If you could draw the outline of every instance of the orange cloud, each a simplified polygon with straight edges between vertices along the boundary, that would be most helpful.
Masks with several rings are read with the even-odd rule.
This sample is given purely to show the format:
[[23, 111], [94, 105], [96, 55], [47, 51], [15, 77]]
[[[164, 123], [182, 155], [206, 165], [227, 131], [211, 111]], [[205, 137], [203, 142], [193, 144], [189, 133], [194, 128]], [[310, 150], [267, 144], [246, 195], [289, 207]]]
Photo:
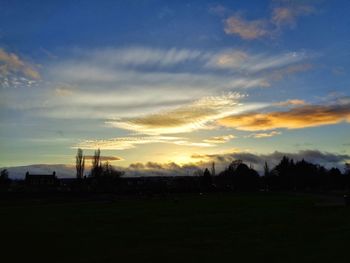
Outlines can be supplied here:
[[298, 107], [285, 111], [262, 113], [253, 112], [237, 115], [232, 115], [218, 120], [218, 123], [223, 126], [235, 128], [240, 130], [251, 131], [268, 130], [281, 128], [292, 129], [296, 129], [326, 125], [335, 124], [346, 121], [346, 122], [350, 122], [350, 101], [344, 101], [346, 102], [334, 105], [307, 105]]

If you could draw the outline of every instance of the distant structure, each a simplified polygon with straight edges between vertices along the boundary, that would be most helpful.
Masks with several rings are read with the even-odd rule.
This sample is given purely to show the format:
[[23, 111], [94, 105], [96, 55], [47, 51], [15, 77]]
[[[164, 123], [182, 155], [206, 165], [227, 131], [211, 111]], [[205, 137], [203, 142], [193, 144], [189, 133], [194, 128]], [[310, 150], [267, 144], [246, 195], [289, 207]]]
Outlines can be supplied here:
[[51, 174], [29, 174], [29, 172], [26, 173], [25, 177], [25, 181], [27, 185], [36, 186], [46, 186], [55, 185], [58, 181], [55, 171]]

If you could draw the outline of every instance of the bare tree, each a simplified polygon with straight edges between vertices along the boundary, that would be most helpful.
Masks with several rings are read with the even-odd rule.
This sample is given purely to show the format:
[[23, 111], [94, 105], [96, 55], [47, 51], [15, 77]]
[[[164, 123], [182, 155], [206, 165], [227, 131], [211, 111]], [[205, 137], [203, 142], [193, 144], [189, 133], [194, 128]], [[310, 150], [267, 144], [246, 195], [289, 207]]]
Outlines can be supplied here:
[[79, 148], [77, 151], [76, 160], [76, 173], [77, 179], [82, 179], [84, 175], [85, 161], [85, 156], [83, 156], [83, 150]]

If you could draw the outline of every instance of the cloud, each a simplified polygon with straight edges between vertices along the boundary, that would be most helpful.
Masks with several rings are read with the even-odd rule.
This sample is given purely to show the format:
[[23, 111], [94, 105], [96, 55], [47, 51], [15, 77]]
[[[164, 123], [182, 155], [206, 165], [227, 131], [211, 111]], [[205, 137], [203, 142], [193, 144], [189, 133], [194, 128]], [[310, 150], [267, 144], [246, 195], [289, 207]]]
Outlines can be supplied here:
[[59, 119], [84, 119], [125, 120], [159, 112], [168, 112], [174, 109], [188, 106], [192, 101], [218, 94], [224, 94], [228, 92], [270, 86], [270, 71], [298, 63], [308, 58], [305, 53], [294, 52], [274, 54], [249, 52], [238, 49], [207, 51], [192, 49], [158, 49], [145, 47], [136, 48], [92, 49], [67, 51], [69, 57], [59, 57], [43, 67], [43, 74], [45, 78], [36, 89], [31, 89], [22, 94], [6, 90], [7, 97], [1, 104], [8, 108], [25, 111], [30, 114], [38, 116]]
[[202, 140], [204, 141], [202, 142], [217, 144], [225, 143], [235, 138], [235, 136], [230, 134], [230, 135], [217, 136]]
[[235, 15], [230, 17], [225, 20], [225, 25], [224, 30], [226, 34], [234, 34], [240, 36], [242, 39], [247, 40], [252, 40], [260, 38], [265, 36], [269, 34], [267, 27], [267, 22], [264, 20], [256, 20], [248, 21], [237, 15]]
[[74, 92], [73, 91], [71, 87], [69, 86], [60, 86], [62, 87], [57, 87], [55, 90], [55, 95], [64, 97], [73, 95]]
[[185, 105], [165, 112], [146, 115], [142, 117], [128, 118], [115, 121], [106, 122], [111, 125], [118, 128], [135, 131], [136, 132], [146, 134], [165, 134], [184, 133], [202, 129], [213, 129], [212, 122], [216, 120], [232, 114], [240, 110], [238, 99], [242, 97], [240, 94], [232, 93], [225, 96], [220, 96], [206, 97], [196, 101], [188, 105]]
[[241, 130], [249, 131], [268, 130], [280, 128], [292, 129], [296, 129], [326, 125], [335, 124], [342, 122], [350, 122], [350, 104], [349, 100], [345, 100], [344, 102], [330, 105], [306, 105], [298, 107], [295, 107], [287, 111], [279, 111], [264, 113], [252, 112], [234, 115], [223, 118], [217, 121], [222, 126], [235, 128]]
[[272, 74], [272, 76], [277, 79], [277, 75], [280, 79], [285, 75], [307, 70], [312, 66], [308, 64], [294, 64], [304, 60], [310, 57], [303, 52], [290, 52], [277, 54], [273, 55], [261, 54], [254, 54], [239, 50], [225, 50], [225, 51], [216, 53], [216, 54], [211, 56], [206, 65], [206, 67], [212, 68], [227, 69], [233, 70], [237, 71], [241, 73], [256, 73], [267, 72], [270, 79]]
[[86, 51], [82, 50], [79, 52], [83, 58], [89, 57], [93, 60], [97, 62], [102, 62], [109, 65], [139, 66], [149, 65], [150, 66], [170, 66], [183, 63], [188, 62], [195, 60], [203, 60], [210, 54], [197, 50], [172, 48], [168, 49], [161, 49], [144, 47], [138, 46], [139, 47], [118, 48], [120, 49], [109, 48]]
[[[100, 156], [100, 160], [103, 161], [120, 161], [124, 160], [123, 158], [116, 156]], [[93, 160], [94, 158], [94, 156], [89, 155], [85, 155], [85, 159], [88, 160]]]
[[274, 105], [279, 106], [287, 107], [288, 106], [298, 106], [307, 104], [304, 100], [296, 99], [291, 99], [289, 100], [283, 101], [275, 103]]
[[220, 68], [240, 68], [242, 64], [243, 63], [247, 61], [248, 55], [247, 53], [239, 50], [235, 50], [231, 52], [225, 52], [212, 57], [211, 61], [209, 61], [208, 65]]
[[39, 80], [40, 76], [39, 72], [33, 66], [27, 62], [22, 60], [17, 55], [13, 53], [9, 53], [4, 50], [0, 48], [0, 86], [11, 86], [15, 85], [16, 86], [18, 82], [23, 82], [31, 84], [31, 80]]
[[138, 145], [156, 143], [163, 143], [179, 145], [187, 146], [204, 147], [210, 147], [215, 145], [205, 142], [192, 142], [187, 139], [182, 137], [168, 136], [131, 136], [127, 137], [119, 137], [110, 139], [92, 140], [86, 140], [72, 147], [73, 148], [80, 148], [90, 150], [94, 149], [109, 150], [120, 150], [133, 149]]
[[[224, 30], [226, 34], [232, 35], [236, 35], [245, 40], [254, 40], [266, 37], [272, 37], [281, 32], [282, 29], [286, 27], [293, 28], [296, 26], [298, 16], [299, 17], [308, 15], [314, 12], [315, 10], [312, 6], [296, 3], [295, 1], [291, 3], [284, 2], [279, 6], [273, 7], [269, 18], [250, 20], [250, 21], [243, 18], [241, 15], [237, 14], [230, 16], [224, 20]], [[226, 13], [221, 12], [221, 17]], [[219, 12], [222, 9], [218, 9]]]
[[278, 135], [282, 134], [281, 133], [281, 132], [276, 131], [272, 131], [268, 133], [256, 133], [248, 135], [247, 137], [260, 138], [265, 138], [272, 137]]
[[310, 6], [306, 5], [298, 5], [294, 4], [294, 5], [285, 6], [277, 7], [273, 8], [271, 18], [271, 22], [279, 28], [283, 26], [288, 26], [292, 28], [295, 27], [297, 19], [300, 16], [304, 16], [310, 14], [314, 12], [314, 8]]
[[274, 80], [280, 80], [284, 78], [287, 75], [295, 74], [295, 73], [308, 71], [309, 70], [313, 68], [313, 67], [311, 64], [307, 63], [302, 63], [300, 64], [288, 65], [285, 67], [273, 70], [270, 74], [270, 78], [271, 78]]

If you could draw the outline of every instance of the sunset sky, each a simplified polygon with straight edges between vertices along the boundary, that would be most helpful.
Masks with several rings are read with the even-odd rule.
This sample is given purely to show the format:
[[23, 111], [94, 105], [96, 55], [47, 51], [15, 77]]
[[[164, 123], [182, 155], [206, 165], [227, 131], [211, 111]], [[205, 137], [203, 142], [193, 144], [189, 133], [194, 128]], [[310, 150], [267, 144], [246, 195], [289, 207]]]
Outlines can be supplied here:
[[100, 148], [103, 156], [117, 166], [137, 168], [172, 162], [182, 165], [236, 157], [247, 158], [259, 157], [263, 160], [280, 153], [289, 153], [296, 157], [314, 157], [322, 162], [343, 163], [350, 160], [350, 4], [349, 0], [321, 1], [201, 1], [12, 1], [0, 0], [0, 167], [36, 164], [73, 164], [77, 148], [82, 148], [87, 155], [92, 155], [94, 150]]

